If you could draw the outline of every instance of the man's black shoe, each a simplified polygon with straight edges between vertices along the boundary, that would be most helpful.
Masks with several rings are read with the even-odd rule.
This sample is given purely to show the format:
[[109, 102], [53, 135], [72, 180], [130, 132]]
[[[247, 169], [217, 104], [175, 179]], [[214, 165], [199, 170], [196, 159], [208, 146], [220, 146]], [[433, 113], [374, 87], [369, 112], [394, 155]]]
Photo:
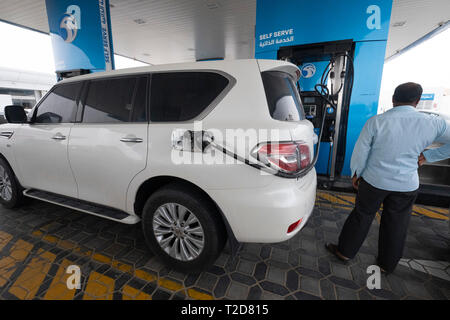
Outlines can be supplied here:
[[337, 246], [331, 243], [327, 243], [325, 246], [327, 250], [337, 257], [340, 260], [344, 262], [348, 262], [350, 259], [341, 254], [338, 250]]

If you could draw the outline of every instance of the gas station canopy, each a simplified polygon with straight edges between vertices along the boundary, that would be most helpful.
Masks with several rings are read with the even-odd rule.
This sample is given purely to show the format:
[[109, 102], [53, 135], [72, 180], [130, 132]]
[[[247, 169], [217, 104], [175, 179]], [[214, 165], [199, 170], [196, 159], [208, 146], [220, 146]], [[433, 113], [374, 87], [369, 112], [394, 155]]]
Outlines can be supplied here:
[[[112, 31], [115, 53], [151, 64], [186, 62], [204, 59], [219, 58], [236, 59], [253, 58], [255, 47], [256, 0], [182, 0], [178, 1], [162, 0], [145, 1], [141, 0], [112, 0], [110, 3]], [[386, 56], [388, 58], [450, 21], [450, 2], [446, 0], [394, 0]], [[49, 30], [45, 0], [2, 0], [0, 4], [0, 20], [47, 33]], [[298, 12], [299, 18], [307, 13]]]
[[[409, 61], [407, 53], [393, 63], [385, 63], [441, 32], [450, 26], [450, 0], [87, 0], [0, 0], [0, 21], [38, 32], [28, 32], [36, 39], [24, 40], [13, 32], [3, 31], [2, 51], [6, 53], [0, 75], [0, 159], [0, 300], [27, 299], [176, 300], [285, 300], [450, 299], [450, 240], [449, 236], [450, 174], [448, 123], [436, 116], [448, 106], [447, 88], [427, 88], [411, 82], [399, 86], [390, 100], [396, 108], [383, 113], [382, 82], [396, 83], [388, 75], [395, 73], [412, 82], [418, 68], [441, 75], [446, 65], [436, 67], [415, 61], [448, 61], [431, 55], [447, 51], [429, 48], [436, 42], [447, 45], [439, 36], [411, 53], [427, 52]], [[113, 53], [153, 65], [127, 69], [115, 68]], [[41, 74], [25, 70], [53, 58], [55, 74]], [[242, 304], [232, 314], [268, 315], [256, 305]], [[203, 315], [176, 307], [163, 310], [168, 315]], [[37, 54], [37, 48], [50, 43], [54, 53]], [[9, 62], [20, 64], [31, 61], [23, 70], [10, 69]], [[35, 199], [20, 210], [22, 196]]]

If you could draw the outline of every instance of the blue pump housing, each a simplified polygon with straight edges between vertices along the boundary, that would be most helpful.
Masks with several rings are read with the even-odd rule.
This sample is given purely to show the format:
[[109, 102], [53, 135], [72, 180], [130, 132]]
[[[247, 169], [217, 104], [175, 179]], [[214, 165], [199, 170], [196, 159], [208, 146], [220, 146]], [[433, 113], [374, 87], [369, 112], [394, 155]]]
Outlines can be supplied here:
[[[282, 1], [270, 0], [257, 0], [255, 55], [256, 59], [277, 59], [278, 50], [282, 47], [319, 43], [351, 39], [354, 43], [354, 83], [349, 106], [344, 164], [341, 172], [341, 176], [351, 176], [350, 161], [355, 144], [364, 125], [369, 118], [377, 114], [380, 89], [392, 7], [392, 0], [344, 0], [340, 1], [330, 0], [286, 0]], [[313, 67], [307, 68], [306, 63], [301, 66], [303, 75], [311, 75], [311, 70], [315, 69], [315, 74], [309, 78], [300, 80], [301, 91], [313, 91], [315, 84], [319, 83], [322, 72], [328, 62], [315, 62]], [[316, 169], [319, 174], [329, 175], [329, 158], [330, 147], [329, 143], [322, 143]]]

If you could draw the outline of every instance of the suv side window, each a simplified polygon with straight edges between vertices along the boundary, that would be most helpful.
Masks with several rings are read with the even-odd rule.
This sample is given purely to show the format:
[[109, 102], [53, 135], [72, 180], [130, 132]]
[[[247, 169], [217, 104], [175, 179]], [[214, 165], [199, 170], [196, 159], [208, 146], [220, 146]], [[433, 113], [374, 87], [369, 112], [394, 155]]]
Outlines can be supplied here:
[[133, 105], [133, 109], [131, 117], [131, 122], [148, 122], [148, 110], [147, 106], [148, 88], [148, 77], [139, 77], [138, 80], [134, 100]]
[[83, 119], [83, 123], [109, 123], [132, 122], [147, 122], [147, 116], [146, 108], [147, 102], [147, 76], [141, 77], [126, 77], [107, 79], [91, 80], [84, 106]]
[[183, 121], [191, 120], [196, 117], [207, 108], [228, 85], [229, 80], [222, 75], [212, 72], [172, 72], [168, 73], [156, 73], [152, 75], [151, 87], [150, 118], [151, 122]]
[[78, 83], [57, 85], [38, 106], [35, 116], [34, 123], [40, 123], [44, 124], [51, 123], [66, 123], [74, 121], [77, 108], [76, 101], [78, 99], [82, 83]]

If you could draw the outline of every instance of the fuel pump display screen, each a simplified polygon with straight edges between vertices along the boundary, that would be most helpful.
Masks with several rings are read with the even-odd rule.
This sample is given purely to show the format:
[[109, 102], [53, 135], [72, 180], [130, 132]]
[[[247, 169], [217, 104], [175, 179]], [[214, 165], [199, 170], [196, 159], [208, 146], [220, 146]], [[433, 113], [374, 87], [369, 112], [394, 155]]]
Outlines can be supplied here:
[[315, 118], [317, 114], [316, 107], [317, 109], [316, 105], [304, 105], [305, 115], [306, 113], [306, 118], [310, 119], [311, 118]]
[[317, 114], [317, 106], [316, 99], [315, 97], [311, 97], [305, 96], [307, 97], [303, 97], [303, 99], [305, 114], [307, 119], [311, 119], [316, 118]]
[[324, 131], [322, 137], [322, 141], [327, 142], [331, 141], [332, 137], [334, 136], [335, 110], [328, 105], [324, 105], [325, 101], [315, 92], [307, 92], [303, 91], [301, 95], [304, 106], [305, 115], [308, 120], [312, 122], [316, 131], [320, 129], [322, 122], [324, 116], [326, 120], [324, 127]]

